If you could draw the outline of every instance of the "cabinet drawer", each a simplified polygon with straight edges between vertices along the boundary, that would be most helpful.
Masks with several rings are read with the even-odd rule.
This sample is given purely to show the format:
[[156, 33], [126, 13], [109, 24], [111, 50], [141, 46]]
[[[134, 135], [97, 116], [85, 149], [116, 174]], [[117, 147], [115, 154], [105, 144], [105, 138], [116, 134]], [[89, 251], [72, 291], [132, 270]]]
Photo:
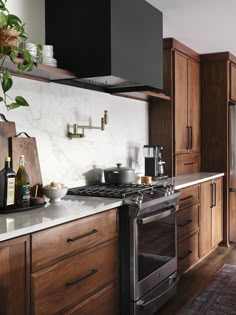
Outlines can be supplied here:
[[79, 304], [75, 306], [69, 310], [63, 313], [65, 315], [89, 315], [93, 314], [106, 315], [112, 314], [113, 315], [118, 315], [119, 313], [119, 295], [118, 284], [116, 283], [117, 284], [112, 284], [99, 291]]
[[178, 261], [177, 259], [178, 269], [178, 273], [182, 273], [197, 261], [199, 260], [199, 234], [197, 231], [196, 233], [188, 237], [182, 241], [177, 243], [177, 255]]
[[187, 207], [199, 202], [200, 200], [200, 185], [195, 185], [180, 189], [181, 194], [178, 200], [178, 204], [180, 209]]
[[177, 238], [179, 239], [192, 232], [199, 228], [199, 203], [194, 205], [193, 205], [177, 212]]
[[185, 154], [177, 154], [176, 157], [176, 171], [175, 169], [176, 176], [179, 175], [196, 172], [199, 172], [200, 170], [200, 154], [198, 153], [189, 153]]
[[32, 272], [34, 272], [49, 265], [59, 261], [59, 260], [77, 252], [81, 252], [98, 244], [113, 238], [117, 236], [118, 233], [117, 228], [117, 209], [113, 209], [102, 213], [94, 215], [72, 222], [55, 227], [45, 231], [38, 232], [32, 235]]
[[83, 252], [75, 255], [41, 271], [36, 273], [31, 276], [32, 284], [32, 302], [33, 314], [54, 314], [73, 304], [85, 298], [94, 293], [100, 288], [118, 279], [118, 240], [114, 239]]

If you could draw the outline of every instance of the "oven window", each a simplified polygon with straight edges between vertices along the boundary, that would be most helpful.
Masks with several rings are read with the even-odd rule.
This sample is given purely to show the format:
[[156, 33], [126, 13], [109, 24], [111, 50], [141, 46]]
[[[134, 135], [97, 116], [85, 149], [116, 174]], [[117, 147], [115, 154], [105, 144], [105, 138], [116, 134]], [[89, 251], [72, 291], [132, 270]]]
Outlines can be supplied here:
[[162, 218], [157, 218], [156, 216], [150, 217], [148, 221], [143, 220], [138, 223], [138, 276], [138, 280], [140, 281], [165, 264], [169, 261], [176, 256], [175, 233], [175, 210], [170, 211], [162, 211]]

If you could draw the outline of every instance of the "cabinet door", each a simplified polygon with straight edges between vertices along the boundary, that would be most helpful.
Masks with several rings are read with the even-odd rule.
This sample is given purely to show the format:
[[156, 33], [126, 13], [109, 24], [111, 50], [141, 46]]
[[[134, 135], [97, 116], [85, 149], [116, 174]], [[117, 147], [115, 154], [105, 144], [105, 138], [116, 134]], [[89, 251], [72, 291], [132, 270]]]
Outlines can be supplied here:
[[212, 182], [208, 181], [206, 182], [201, 184], [201, 199], [200, 220], [200, 257], [201, 257], [207, 254], [210, 250], [212, 246], [211, 247], [212, 232], [211, 234], [212, 229], [211, 214], [211, 204], [212, 200], [211, 193], [211, 183]]
[[175, 93], [175, 153], [182, 153], [187, 152], [188, 144], [187, 131], [188, 133], [187, 122], [187, 116], [188, 88], [188, 84], [187, 80], [188, 72], [188, 61], [187, 57], [175, 51], [174, 54], [174, 69], [175, 87], [174, 85]]
[[189, 143], [190, 151], [193, 152], [200, 152], [200, 67], [199, 63], [191, 59], [188, 59], [188, 113], [189, 139]]
[[230, 68], [230, 98], [231, 100], [236, 101], [236, 65], [231, 63]]
[[30, 294], [29, 290], [30, 286], [29, 279], [30, 281], [29, 254], [29, 237], [23, 237], [0, 243], [0, 309], [0, 315], [24, 315], [29, 314], [29, 298]]
[[222, 241], [223, 237], [223, 203], [222, 201], [223, 195], [222, 188], [223, 190], [222, 182], [222, 178], [219, 178], [213, 182], [213, 193], [214, 201], [213, 201], [215, 206], [212, 209], [212, 247], [216, 246]]

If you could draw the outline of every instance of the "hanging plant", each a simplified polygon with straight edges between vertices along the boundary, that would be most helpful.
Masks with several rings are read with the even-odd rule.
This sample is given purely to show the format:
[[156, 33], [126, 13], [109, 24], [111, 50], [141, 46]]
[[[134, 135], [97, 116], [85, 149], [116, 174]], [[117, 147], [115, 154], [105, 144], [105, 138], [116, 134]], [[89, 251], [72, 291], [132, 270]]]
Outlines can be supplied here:
[[42, 45], [36, 45], [37, 54], [36, 58], [31, 55], [29, 50], [25, 49], [25, 43], [28, 38], [28, 36], [25, 30], [25, 25], [18, 16], [11, 14], [10, 13], [6, 6], [7, 0], [0, 0], [0, 80], [3, 94], [0, 98], [0, 102], [4, 103], [8, 110], [16, 108], [20, 106], [29, 106], [29, 105], [25, 98], [21, 96], [17, 96], [14, 98], [10, 97], [8, 93], [12, 87], [13, 81], [10, 69], [7, 68], [6, 60], [10, 60], [14, 64], [16, 64], [18, 73], [21, 73], [31, 71], [41, 63], [42, 63]]

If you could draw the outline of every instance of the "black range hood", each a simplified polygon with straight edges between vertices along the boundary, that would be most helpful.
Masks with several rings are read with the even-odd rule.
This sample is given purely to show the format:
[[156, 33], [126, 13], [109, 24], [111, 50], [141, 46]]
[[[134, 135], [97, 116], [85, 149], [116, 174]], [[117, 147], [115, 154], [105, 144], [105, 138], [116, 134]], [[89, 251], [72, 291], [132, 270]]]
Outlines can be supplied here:
[[112, 93], [152, 90], [163, 90], [163, 54], [162, 31], [162, 13], [144, 0], [45, 0], [46, 24], [46, 43], [54, 46], [54, 56], [58, 62], [58, 67], [71, 71], [77, 76], [73, 79], [61, 80], [59, 83]]

